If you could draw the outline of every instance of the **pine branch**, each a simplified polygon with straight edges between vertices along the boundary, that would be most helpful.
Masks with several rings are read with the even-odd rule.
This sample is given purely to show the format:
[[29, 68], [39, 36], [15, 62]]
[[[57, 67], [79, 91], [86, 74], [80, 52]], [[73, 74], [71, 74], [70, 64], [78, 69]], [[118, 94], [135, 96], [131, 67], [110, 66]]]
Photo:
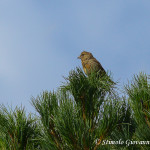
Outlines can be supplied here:
[[49, 125], [50, 131], [51, 129], [50, 133], [54, 139], [56, 145], [59, 150], [61, 150], [63, 149], [59, 146], [62, 144], [63, 144], [61, 139], [58, 133], [56, 132], [54, 128], [54, 123], [53, 125], [50, 121]]

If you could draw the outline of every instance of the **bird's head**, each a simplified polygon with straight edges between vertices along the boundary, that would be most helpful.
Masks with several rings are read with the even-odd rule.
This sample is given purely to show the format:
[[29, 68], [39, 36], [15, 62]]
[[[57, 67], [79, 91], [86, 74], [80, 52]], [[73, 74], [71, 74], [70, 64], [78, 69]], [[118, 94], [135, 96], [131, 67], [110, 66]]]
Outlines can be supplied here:
[[92, 53], [84, 51], [83, 51], [78, 58], [79, 59], [83, 60], [81, 61], [87, 60], [93, 57]]

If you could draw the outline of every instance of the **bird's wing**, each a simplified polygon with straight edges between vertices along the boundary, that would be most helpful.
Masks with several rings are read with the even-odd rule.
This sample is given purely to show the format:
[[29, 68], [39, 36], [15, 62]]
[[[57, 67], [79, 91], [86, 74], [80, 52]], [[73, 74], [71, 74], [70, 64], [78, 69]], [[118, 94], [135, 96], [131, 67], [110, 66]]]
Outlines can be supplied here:
[[83, 65], [83, 69], [86, 75], [87, 74], [88, 75], [89, 74], [91, 70], [91, 66], [89, 62], [88, 64], [88, 61], [85, 61], [81, 64]]
[[89, 60], [88, 64], [92, 65], [91, 66], [91, 70], [92, 69], [96, 71], [100, 71], [105, 72], [104, 68], [102, 66], [99, 61], [98, 61], [94, 58], [93, 58]]

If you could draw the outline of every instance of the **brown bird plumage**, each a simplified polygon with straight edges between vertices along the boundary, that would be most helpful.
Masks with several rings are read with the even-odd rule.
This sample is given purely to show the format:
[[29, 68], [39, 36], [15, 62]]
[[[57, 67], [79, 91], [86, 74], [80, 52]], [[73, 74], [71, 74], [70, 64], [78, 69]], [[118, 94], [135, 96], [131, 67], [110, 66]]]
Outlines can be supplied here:
[[83, 68], [84, 71], [86, 75], [92, 74], [91, 73], [91, 71], [99, 72], [101, 76], [102, 75], [106, 74], [106, 73], [104, 69], [100, 63], [100, 62], [96, 60], [97, 59], [93, 57], [92, 53], [84, 51], [83, 51], [78, 58], [81, 59], [82, 64]]

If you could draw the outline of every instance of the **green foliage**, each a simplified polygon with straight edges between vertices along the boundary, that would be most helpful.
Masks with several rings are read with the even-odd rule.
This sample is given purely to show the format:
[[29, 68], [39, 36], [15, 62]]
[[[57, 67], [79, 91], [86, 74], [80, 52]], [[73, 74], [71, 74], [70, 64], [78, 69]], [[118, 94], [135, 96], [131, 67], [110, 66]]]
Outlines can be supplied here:
[[[130, 84], [124, 88], [126, 89], [128, 96], [129, 94], [129, 102], [131, 106], [133, 111], [133, 115], [137, 125], [136, 131], [134, 137], [136, 140], [143, 141], [150, 141], [150, 87], [149, 76], [144, 73], [140, 73], [139, 75], [135, 75], [133, 79], [132, 80], [131, 84]], [[142, 145], [140, 146], [144, 148], [142, 149], [149, 149], [149, 145]]]
[[[116, 88], [117, 84], [111, 80], [110, 76], [106, 75], [100, 77], [97, 73], [93, 72], [87, 77], [79, 67], [70, 72], [68, 77], [65, 78], [66, 82], [59, 88], [57, 92], [51, 92], [45, 91], [36, 98], [32, 97], [31, 102], [35, 109], [39, 114], [39, 116], [33, 118], [30, 114], [26, 116], [24, 108], [8, 109], [1, 104], [0, 110], [0, 149], [5, 150], [23, 150], [27, 149], [56, 150], [111, 150], [109, 149], [118, 150], [135, 150], [137, 149], [142, 150], [149, 149], [149, 145], [131, 144], [127, 145], [126, 141], [150, 141], [150, 110], [149, 112], [150, 104], [150, 84], [148, 75], [141, 73], [133, 78], [133, 80], [125, 87], [128, 97], [120, 97]], [[123, 141], [123, 144], [109, 144], [109, 141]]]
[[25, 112], [24, 108], [17, 108], [16, 106], [15, 110], [10, 109], [8, 110], [5, 106], [1, 105], [0, 108], [0, 147], [5, 150], [15, 150], [34, 149], [38, 149], [40, 148], [39, 139], [39, 130], [38, 125], [36, 120], [32, 118], [30, 114], [29, 115], [27, 118]]
[[133, 78], [131, 84], [130, 84], [124, 88], [126, 89], [128, 96], [129, 94], [129, 101], [133, 109], [135, 118], [137, 123], [139, 123], [139, 124], [145, 120], [143, 116], [144, 114], [148, 115], [149, 114], [150, 98], [150, 85], [148, 80], [148, 76], [146, 74], [142, 73], [138, 74], [140, 75], [133, 76], [135, 77]]
[[43, 131], [43, 135], [41, 140], [42, 142], [42, 147], [45, 149], [54, 149], [54, 150], [60, 147], [61, 143], [61, 141], [59, 133], [55, 130], [54, 121], [55, 114], [57, 113], [58, 107], [59, 104], [55, 93], [53, 91], [53, 93], [45, 91], [45, 92], [36, 98], [32, 98], [32, 103], [38, 113], [39, 113], [41, 122], [42, 122]]
[[68, 91], [73, 97], [76, 103], [81, 107], [82, 107], [82, 112], [85, 111], [85, 114], [90, 120], [92, 116], [94, 120], [94, 117], [98, 117], [99, 111], [105, 99], [109, 99], [108, 96], [116, 96], [114, 95], [113, 94], [113, 85], [110, 81], [109, 83], [109, 78], [108, 76], [104, 76], [100, 78], [98, 78], [96, 73], [94, 72], [88, 77], [86, 77], [80, 68], [77, 68], [77, 69], [70, 72], [69, 77], [65, 78], [67, 82], [66, 85], [62, 86], [63, 90]]
[[44, 128], [44, 133], [50, 138], [44, 139], [44, 136], [42, 141], [47, 141], [44, 143], [50, 143], [48, 147], [58, 149], [74, 150], [81, 149], [97, 149], [102, 142], [102, 140], [111, 135], [111, 133], [117, 125], [122, 117], [120, 114], [121, 108], [120, 110], [121, 105], [118, 95], [114, 94], [115, 92], [113, 83], [108, 81], [111, 79], [107, 76], [105, 76], [98, 78], [96, 73], [91, 74], [88, 78], [85, 76], [81, 69], [77, 68], [76, 70], [70, 72], [69, 76], [66, 80], [66, 84], [62, 85], [57, 93], [45, 92], [40, 96], [36, 98], [32, 98], [32, 103], [40, 115], [41, 120]]

